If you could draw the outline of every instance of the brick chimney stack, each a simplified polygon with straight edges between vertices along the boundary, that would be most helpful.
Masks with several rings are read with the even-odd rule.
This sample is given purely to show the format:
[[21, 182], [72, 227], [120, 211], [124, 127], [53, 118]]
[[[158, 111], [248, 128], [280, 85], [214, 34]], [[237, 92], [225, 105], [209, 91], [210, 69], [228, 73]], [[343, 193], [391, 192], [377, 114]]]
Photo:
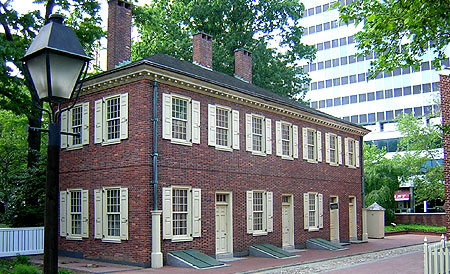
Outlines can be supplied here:
[[131, 59], [131, 24], [132, 20], [131, 11], [131, 4], [123, 0], [109, 0], [108, 5], [107, 50], [107, 70], [112, 69], [120, 63]]
[[212, 37], [204, 33], [200, 32], [194, 35], [193, 36], [193, 63], [204, 67], [210, 69], [212, 69]]
[[236, 77], [249, 83], [252, 83], [252, 59], [251, 52], [248, 51], [243, 49], [238, 49], [240, 50], [235, 50], [234, 54], [235, 58], [235, 77]]

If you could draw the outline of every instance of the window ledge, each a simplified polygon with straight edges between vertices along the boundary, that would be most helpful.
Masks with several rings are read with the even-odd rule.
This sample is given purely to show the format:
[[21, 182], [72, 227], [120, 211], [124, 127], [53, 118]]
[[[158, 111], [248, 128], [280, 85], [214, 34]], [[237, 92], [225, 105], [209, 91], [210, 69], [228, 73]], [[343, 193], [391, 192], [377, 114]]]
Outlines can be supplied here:
[[319, 230], [319, 228], [310, 228], [309, 227], [308, 232], [318, 232]]
[[78, 150], [83, 148], [83, 145], [79, 144], [81, 145], [67, 146], [66, 149], [67, 151], [74, 150]]
[[82, 240], [82, 236], [72, 236], [68, 235], [66, 238], [66, 240], [71, 240], [80, 241]]
[[101, 143], [103, 147], [104, 146], [116, 144], [118, 144], [122, 141], [119, 139], [115, 139], [113, 140], [105, 141]]
[[329, 165], [334, 166], [339, 166], [339, 164], [330, 162]]
[[220, 146], [216, 145], [215, 148], [217, 150], [225, 151], [230, 152], [234, 151], [233, 150], [232, 148], [228, 147]]
[[173, 238], [172, 237], [171, 242], [182, 242], [193, 241], [193, 237], [186, 236], [184, 237], [179, 237]]
[[258, 156], [264, 156], [265, 158], [266, 154], [266, 153], [256, 151], [252, 151], [252, 154]]
[[184, 141], [186, 140], [171, 139], [171, 143], [175, 144], [188, 146], [192, 146], [192, 142]]
[[309, 163], [313, 163], [316, 164], [319, 162], [317, 160], [307, 159], [308, 164]]
[[102, 242], [113, 243], [121, 243], [121, 239], [105, 238], [104, 239], [103, 237]]
[[264, 231], [261, 231], [257, 232], [253, 232], [252, 235], [255, 236], [267, 236], [268, 234], [268, 232]]
[[281, 159], [288, 160], [294, 160], [294, 158], [290, 156], [286, 156], [285, 155], [281, 156]]

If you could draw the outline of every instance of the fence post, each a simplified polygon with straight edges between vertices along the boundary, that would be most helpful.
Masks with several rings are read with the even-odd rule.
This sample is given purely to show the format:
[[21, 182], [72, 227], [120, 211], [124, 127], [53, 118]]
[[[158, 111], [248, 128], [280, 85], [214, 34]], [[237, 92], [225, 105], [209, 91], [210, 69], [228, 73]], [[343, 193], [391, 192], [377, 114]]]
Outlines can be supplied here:
[[444, 234], [441, 235], [440, 248], [437, 250], [439, 250], [440, 264], [440, 273], [445, 273], [445, 259], [444, 255], [445, 249], [445, 241]]
[[428, 241], [426, 236], [424, 239], [424, 274], [431, 274], [429, 273], [429, 269], [428, 252]]

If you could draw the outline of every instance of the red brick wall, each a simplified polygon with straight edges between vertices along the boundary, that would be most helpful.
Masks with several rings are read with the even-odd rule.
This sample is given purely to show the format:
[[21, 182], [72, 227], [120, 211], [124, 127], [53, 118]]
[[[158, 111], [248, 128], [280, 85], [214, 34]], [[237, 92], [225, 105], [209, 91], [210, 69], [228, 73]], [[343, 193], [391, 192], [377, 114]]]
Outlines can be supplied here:
[[240, 50], [236, 50], [234, 55], [235, 57], [235, 75], [236, 75], [242, 79], [250, 83], [252, 83], [252, 60], [251, 53], [248, 51], [242, 49]]
[[212, 69], [212, 37], [206, 34], [202, 33], [198, 33], [193, 36], [193, 62], [202, 66]]
[[[239, 253], [248, 251], [248, 246], [255, 243], [270, 243], [278, 246], [282, 245], [281, 224], [281, 194], [294, 194], [295, 245], [304, 245], [307, 239], [319, 237], [329, 240], [329, 195], [339, 196], [340, 241], [347, 241], [349, 237], [348, 201], [350, 196], [357, 196], [357, 211], [358, 237], [361, 237], [361, 170], [348, 168], [344, 165], [334, 167], [325, 163], [325, 132], [336, 133], [343, 138], [350, 137], [360, 140], [357, 136], [296, 120], [276, 114], [192, 92], [176, 87], [160, 84], [158, 90], [158, 117], [161, 122], [161, 93], [172, 93], [185, 95], [201, 102], [201, 143], [188, 146], [174, 144], [161, 138], [161, 123], [158, 123], [158, 157], [159, 205], [161, 209], [161, 188], [172, 185], [202, 188], [202, 237], [189, 242], [173, 243], [169, 240], [162, 240], [162, 250], [164, 254], [171, 250], [191, 248], [198, 249], [210, 255], [215, 254], [215, 191], [233, 191], [233, 220], [234, 252]], [[62, 151], [61, 190], [71, 187], [82, 187], [90, 189], [90, 239], [81, 241], [70, 241], [60, 238], [60, 249], [81, 252], [88, 257], [138, 263], [148, 263], [151, 251], [150, 209], [153, 209], [151, 182], [151, 96], [152, 88], [150, 80], [143, 80], [132, 84], [123, 85], [105, 92], [97, 93], [80, 98], [79, 102], [90, 101], [90, 144], [79, 151]], [[260, 114], [272, 119], [272, 131], [275, 132], [275, 121], [282, 120], [298, 125], [300, 137], [302, 128], [306, 126], [322, 131], [323, 162], [318, 164], [308, 163], [302, 159], [302, 147], [299, 141], [299, 158], [291, 161], [275, 156], [275, 134], [273, 133], [273, 154], [264, 157], [251, 154], [245, 150], [245, 113]], [[129, 240], [118, 244], [106, 243], [93, 239], [94, 225], [93, 189], [112, 185], [129, 186]], [[129, 138], [116, 145], [103, 146], [98, 144], [93, 144], [94, 102], [106, 94], [129, 93]], [[208, 103], [224, 105], [239, 111], [240, 127], [240, 149], [232, 152], [220, 151], [207, 145], [207, 115]], [[274, 231], [266, 236], [253, 236], [246, 233], [246, 199], [245, 195], [247, 190], [263, 190], [272, 191], [274, 200]], [[303, 193], [310, 191], [323, 193], [324, 215], [324, 228], [317, 232], [308, 232], [303, 229]]]
[[[443, 136], [444, 160], [444, 171], [445, 193], [445, 201], [446, 221], [447, 235], [450, 236], [450, 189], [449, 185], [450, 179], [450, 160], [447, 155], [450, 151], [450, 137], [449, 133], [444, 133]], [[450, 125], [450, 76], [441, 75], [440, 79], [441, 108], [442, 122], [443, 125]]]
[[398, 224], [419, 224], [430, 225], [445, 226], [446, 224], [446, 214], [444, 213], [403, 213], [399, 214], [395, 214], [395, 223]]

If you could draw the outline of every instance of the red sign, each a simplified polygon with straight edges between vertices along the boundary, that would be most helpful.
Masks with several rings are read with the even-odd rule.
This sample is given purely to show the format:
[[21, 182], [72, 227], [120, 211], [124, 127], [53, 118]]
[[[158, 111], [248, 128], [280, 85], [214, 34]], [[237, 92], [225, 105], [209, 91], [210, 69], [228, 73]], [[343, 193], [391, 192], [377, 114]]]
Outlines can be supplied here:
[[407, 191], [398, 191], [394, 193], [394, 197], [395, 201], [408, 201], [409, 199], [409, 191], [405, 190]]

